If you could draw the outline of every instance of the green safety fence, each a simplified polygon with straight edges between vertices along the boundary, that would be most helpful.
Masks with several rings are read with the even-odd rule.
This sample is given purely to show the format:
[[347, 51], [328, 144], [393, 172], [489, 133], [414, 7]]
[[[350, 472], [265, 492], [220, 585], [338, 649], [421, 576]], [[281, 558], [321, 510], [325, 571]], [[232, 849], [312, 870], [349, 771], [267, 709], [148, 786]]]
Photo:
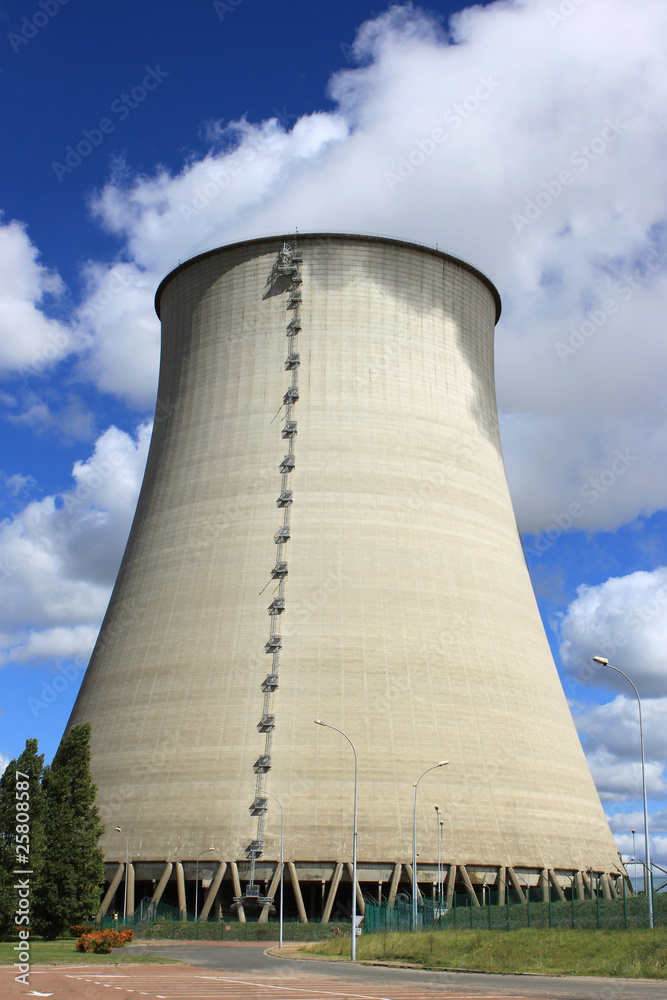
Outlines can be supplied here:
[[[648, 926], [647, 900], [645, 896], [626, 895], [616, 900], [603, 898], [601, 890], [594, 899], [578, 900], [568, 891], [569, 898], [562, 900], [549, 887], [545, 901], [541, 887], [531, 887], [530, 891], [524, 890], [525, 903], [520, 901], [513, 890], [505, 894], [505, 899], [501, 903], [497, 892], [485, 891], [483, 904], [480, 895], [476, 896], [477, 906], [468, 893], [453, 896], [449, 907], [439, 907], [436, 900], [420, 899], [417, 914], [417, 929], [436, 929], [513, 930], [525, 927], [548, 928], [599, 929], [634, 929]], [[411, 900], [397, 899], [392, 907], [385, 903], [380, 904], [367, 902], [363, 924], [363, 933], [379, 933], [391, 931], [407, 932], [413, 930], [413, 909]], [[654, 895], [654, 926], [667, 926], [667, 892]]]
[[[272, 916], [265, 924], [251, 918], [241, 923], [234, 917], [224, 916], [220, 919], [197, 920], [193, 914], [183, 914], [179, 909], [163, 903], [153, 904], [144, 901], [135, 912], [124, 917], [122, 913], [107, 915], [96, 925], [104, 929], [121, 929], [125, 926], [134, 930], [134, 940], [275, 941], [279, 940], [279, 920]], [[283, 941], [317, 941], [351, 934], [351, 925], [349, 920], [324, 923], [317, 919], [303, 925], [296, 916], [283, 921]]]

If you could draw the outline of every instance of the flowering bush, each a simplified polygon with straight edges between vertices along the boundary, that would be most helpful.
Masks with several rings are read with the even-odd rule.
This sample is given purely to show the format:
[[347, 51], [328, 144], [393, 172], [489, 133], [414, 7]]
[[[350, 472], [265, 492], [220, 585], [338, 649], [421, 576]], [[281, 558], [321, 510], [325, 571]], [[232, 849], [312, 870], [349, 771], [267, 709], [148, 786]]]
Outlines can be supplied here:
[[111, 952], [112, 948], [117, 948], [121, 947], [133, 939], [133, 930], [129, 929], [125, 929], [121, 931], [110, 930], [100, 931], [85, 931], [78, 939], [76, 946], [76, 950], [80, 952], [92, 952], [98, 954], [107, 954]]

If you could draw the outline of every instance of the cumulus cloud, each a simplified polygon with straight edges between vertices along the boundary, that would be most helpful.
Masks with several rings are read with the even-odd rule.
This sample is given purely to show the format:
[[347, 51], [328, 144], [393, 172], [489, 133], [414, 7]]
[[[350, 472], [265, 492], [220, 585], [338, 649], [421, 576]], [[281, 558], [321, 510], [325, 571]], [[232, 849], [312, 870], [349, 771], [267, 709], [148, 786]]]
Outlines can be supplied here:
[[74, 463], [72, 488], [67, 492], [28, 503], [14, 517], [3, 520], [0, 529], [0, 662], [41, 662], [89, 655], [110, 594], [135, 509], [150, 438], [150, 425], [142, 424], [133, 437], [112, 426], [100, 436], [89, 459]]
[[594, 655], [602, 655], [632, 678], [642, 696], [667, 696], [667, 677], [664, 653], [667, 641], [667, 567], [660, 567], [652, 572], [639, 571], [623, 577], [612, 578], [597, 586], [579, 586], [575, 599], [558, 622], [561, 658], [564, 666], [572, 678], [581, 683], [603, 684], [624, 691], [628, 690], [627, 682], [615, 672], [590, 662]]
[[[601, 800], [605, 802], [633, 801], [642, 798], [641, 766], [639, 762], [620, 761], [616, 756], [601, 746], [592, 751], [588, 751], [586, 757]], [[664, 797], [667, 788], [662, 765], [658, 762], [648, 762], [646, 768], [647, 794], [652, 797]], [[637, 755], [639, 742], [637, 737], [636, 753]]]
[[77, 312], [77, 321], [87, 337], [80, 359], [80, 372], [101, 390], [112, 394], [141, 409], [150, 408], [154, 404], [157, 384], [160, 333], [158, 320], [153, 305], [155, 290], [163, 274], [145, 271], [134, 263], [119, 262], [106, 265], [90, 261], [85, 270], [86, 293], [83, 303]]
[[[662, 388], [667, 351], [661, 327], [667, 293], [666, 196], [663, 180], [665, 145], [660, 106], [645, 95], [664, 93], [667, 75], [660, 39], [666, 34], [667, 10], [656, 0], [632, 8], [622, 0], [591, 0], [555, 21], [551, 2], [517, 0], [468, 8], [450, 22], [448, 35], [432, 17], [409, 4], [396, 5], [363, 25], [348, 55], [353, 63], [335, 75], [330, 84], [331, 111], [252, 123], [246, 121], [210, 124], [211, 150], [173, 174], [164, 169], [137, 177], [126, 170], [95, 196], [92, 209], [105, 227], [123, 239], [138, 269], [152, 278], [210, 245], [274, 231], [345, 229], [377, 232], [433, 243], [473, 261], [498, 282], [505, 304], [497, 351], [499, 401], [505, 416], [502, 432], [511, 487], [522, 530], [538, 531], [577, 503], [573, 528], [610, 528], [662, 507], [667, 486], [667, 439]], [[97, 328], [97, 382], [118, 393], [124, 376], [110, 326]], [[619, 454], [633, 457], [623, 472], [613, 472]], [[150, 320], [146, 315], [144, 359], [150, 358]]]
[[4, 477], [4, 485], [7, 492], [10, 496], [15, 497], [28, 493], [37, 485], [35, 480], [32, 476], [16, 473], [12, 475]]
[[[592, 748], [603, 747], [618, 759], [639, 765], [639, 739], [638, 706], [636, 698], [618, 695], [612, 702], [575, 711], [580, 733]], [[656, 763], [661, 769], [667, 757], [667, 736], [663, 723], [667, 709], [667, 698], [648, 698], [642, 700], [642, 716], [647, 764]]]
[[[602, 802], [610, 813], [608, 817], [618, 848], [626, 858], [633, 855], [632, 829], [635, 830], [636, 857], [644, 856], [643, 841], [642, 781], [637, 703], [635, 698], [630, 699], [619, 695], [610, 703], [591, 707], [580, 703], [572, 706], [574, 719], [582, 741], [590, 769]], [[667, 797], [667, 783], [664, 764], [667, 753], [667, 738], [664, 727], [667, 698], [642, 699], [642, 707], [646, 760], [645, 772], [650, 815], [649, 824], [652, 861], [667, 866], [667, 810], [652, 811], [652, 803]], [[619, 812], [620, 803], [637, 804], [631, 812]]]
[[18, 370], [40, 373], [73, 349], [74, 342], [71, 330], [61, 323], [45, 316], [44, 308], [48, 299], [57, 299], [65, 289], [57, 273], [40, 264], [38, 250], [31, 242], [23, 225], [15, 220], [0, 226], [0, 268], [3, 278], [0, 294], [0, 374]]
[[[66, 441], [91, 440], [94, 435], [93, 431], [94, 419], [93, 415], [80, 398], [72, 393], [65, 401], [58, 397], [55, 411], [45, 399], [33, 392], [26, 392], [22, 400], [23, 411], [10, 414], [6, 417], [11, 423], [29, 428], [37, 434], [54, 434]], [[52, 391], [48, 394], [53, 397], [57, 395]]]

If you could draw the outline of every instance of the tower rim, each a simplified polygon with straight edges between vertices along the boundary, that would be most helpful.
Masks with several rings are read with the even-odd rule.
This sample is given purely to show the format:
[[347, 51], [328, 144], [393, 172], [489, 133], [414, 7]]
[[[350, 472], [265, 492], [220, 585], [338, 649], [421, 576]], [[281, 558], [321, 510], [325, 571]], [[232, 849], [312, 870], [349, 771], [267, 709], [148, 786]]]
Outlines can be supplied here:
[[415, 241], [369, 233], [324, 230], [306, 232], [276, 233], [272, 235], [255, 237], [213, 247], [187, 258], [166, 274], [158, 286], [154, 298], [154, 305], [157, 316], [161, 319], [160, 307], [162, 294], [172, 279], [192, 265], [220, 252], [260, 244], [270, 244], [280, 240], [287, 241], [297, 239], [326, 238], [335, 238], [380, 243], [420, 250], [431, 254], [448, 262], [457, 264], [483, 282], [491, 293], [495, 303], [495, 325], [499, 321], [502, 309], [501, 297], [495, 285], [485, 273], [464, 259], [440, 250], [439, 247]]

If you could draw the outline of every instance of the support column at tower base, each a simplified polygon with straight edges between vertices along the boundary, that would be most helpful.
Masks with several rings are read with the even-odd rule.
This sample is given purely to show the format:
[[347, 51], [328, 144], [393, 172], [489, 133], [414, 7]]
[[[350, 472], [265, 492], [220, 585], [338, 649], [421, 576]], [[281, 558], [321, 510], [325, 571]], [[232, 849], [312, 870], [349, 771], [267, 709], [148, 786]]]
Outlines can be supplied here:
[[[473, 907], [484, 905], [492, 896], [494, 905], [526, 904], [528, 890], [532, 889], [531, 900], [560, 901], [574, 899], [618, 898], [619, 892], [615, 877], [627, 878], [626, 874], [559, 867], [464, 863], [444, 859], [443, 866], [445, 906], [451, 908], [455, 896], [465, 894]], [[286, 920], [296, 916], [303, 924], [314, 918], [323, 922], [349, 919], [351, 910], [352, 866], [347, 859], [322, 863], [288, 859], [285, 863], [285, 898], [283, 902]], [[261, 859], [256, 862], [255, 880], [265, 889], [254, 907], [244, 896], [251, 868], [247, 859], [220, 861], [206, 874], [211, 880], [205, 898], [199, 893], [202, 905], [198, 919], [205, 921], [215, 912], [219, 919], [266, 922], [275, 919], [271, 907], [278, 908], [280, 897], [280, 859]], [[127, 914], [132, 915], [135, 899], [150, 900], [149, 912], [155, 915], [160, 907], [177, 919], [194, 914], [196, 859], [177, 861], [150, 861], [134, 860], [127, 873]], [[357, 912], [363, 915], [366, 899], [378, 899], [379, 887], [387, 886], [387, 905], [392, 909], [398, 900], [410, 899], [412, 890], [412, 870], [409, 862], [402, 859], [388, 862], [359, 862], [357, 869]], [[111, 906], [119, 913], [123, 910], [125, 863], [115, 860], [106, 864], [106, 890], [97, 918], [107, 914]], [[438, 876], [437, 860], [419, 862], [417, 873], [420, 900], [430, 901]], [[305, 891], [306, 884], [317, 887], [317, 892]]]

